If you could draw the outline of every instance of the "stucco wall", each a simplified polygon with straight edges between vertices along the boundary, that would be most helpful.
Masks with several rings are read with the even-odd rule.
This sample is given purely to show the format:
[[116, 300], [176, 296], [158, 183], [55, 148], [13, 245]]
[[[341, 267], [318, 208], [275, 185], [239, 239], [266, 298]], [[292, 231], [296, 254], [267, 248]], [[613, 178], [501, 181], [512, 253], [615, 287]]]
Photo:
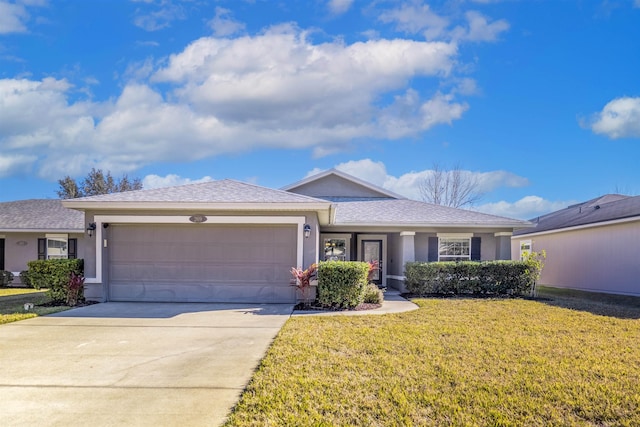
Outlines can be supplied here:
[[532, 250], [538, 252], [545, 250], [547, 255], [540, 282], [542, 284], [558, 287], [600, 292], [640, 295], [640, 221], [534, 236], [515, 236], [512, 240], [512, 258], [518, 260], [520, 252], [519, 245], [521, 240], [532, 240]]

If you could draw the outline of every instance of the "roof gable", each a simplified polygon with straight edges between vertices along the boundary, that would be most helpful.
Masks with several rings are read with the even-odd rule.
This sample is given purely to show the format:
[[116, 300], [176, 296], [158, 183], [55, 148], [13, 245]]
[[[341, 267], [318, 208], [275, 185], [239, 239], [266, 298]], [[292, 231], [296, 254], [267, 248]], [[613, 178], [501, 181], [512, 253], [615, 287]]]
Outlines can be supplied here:
[[296, 182], [281, 189], [289, 192], [332, 201], [356, 200], [371, 199], [404, 199], [404, 197], [390, 191], [377, 186], [335, 169], [331, 169]]

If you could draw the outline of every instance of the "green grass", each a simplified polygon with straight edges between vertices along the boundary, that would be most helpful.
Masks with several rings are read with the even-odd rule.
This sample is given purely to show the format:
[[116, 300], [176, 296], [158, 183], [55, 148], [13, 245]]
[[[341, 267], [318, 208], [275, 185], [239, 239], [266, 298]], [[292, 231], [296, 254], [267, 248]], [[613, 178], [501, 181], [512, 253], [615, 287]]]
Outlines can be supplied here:
[[[0, 324], [4, 324], [53, 313], [63, 311], [71, 308], [67, 306], [61, 306], [41, 307], [37, 305], [50, 302], [50, 300], [45, 294], [45, 290], [37, 290], [29, 288], [0, 288]], [[34, 309], [27, 311], [23, 308], [25, 303], [34, 303]]]
[[524, 426], [568, 425], [585, 426], [640, 426], [640, 310], [640, 306], [618, 306], [566, 295], [554, 299], [549, 291], [540, 301], [520, 299], [416, 299], [420, 307], [417, 311], [394, 315], [341, 317], [293, 317], [282, 329], [227, 422], [227, 426], [309, 425], [320, 426], [411, 426], [415, 425]]

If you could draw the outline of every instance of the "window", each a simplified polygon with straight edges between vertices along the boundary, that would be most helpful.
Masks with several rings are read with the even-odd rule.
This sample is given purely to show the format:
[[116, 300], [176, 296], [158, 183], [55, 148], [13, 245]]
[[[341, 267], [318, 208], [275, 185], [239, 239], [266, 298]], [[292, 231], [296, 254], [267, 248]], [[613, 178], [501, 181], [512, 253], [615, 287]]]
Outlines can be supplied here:
[[324, 261], [346, 261], [346, 239], [342, 238], [324, 238]]
[[520, 241], [520, 260], [524, 260], [524, 259], [527, 255], [531, 253], [532, 247], [532, 241], [530, 240], [522, 240], [524, 241]]
[[76, 258], [77, 239], [69, 239], [67, 234], [47, 234], [45, 238], [38, 239], [38, 259], [69, 259]]
[[450, 261], [471, 260], [471, 238], [463, 237], [465, 238], [453, 237], [439, 237], [438, 261]]

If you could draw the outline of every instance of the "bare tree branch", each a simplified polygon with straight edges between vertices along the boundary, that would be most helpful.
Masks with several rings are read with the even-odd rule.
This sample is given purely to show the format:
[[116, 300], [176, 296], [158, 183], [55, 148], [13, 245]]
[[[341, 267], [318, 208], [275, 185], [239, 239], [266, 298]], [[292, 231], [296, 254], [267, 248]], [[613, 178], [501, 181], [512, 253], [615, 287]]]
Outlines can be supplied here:
[[457, 208], [470, 207], [479, 201], [483, 195], [479, 189], [480, 185], [478, 178], [471, 173], [462, 169], [459, 164], [456, 164], [453, 169], [447, 171], [441, 168], [439, 164], [434, 163], [432, 170], [424, 179], [420, 184], [420, 192], [422, 197], [425, 202]]

